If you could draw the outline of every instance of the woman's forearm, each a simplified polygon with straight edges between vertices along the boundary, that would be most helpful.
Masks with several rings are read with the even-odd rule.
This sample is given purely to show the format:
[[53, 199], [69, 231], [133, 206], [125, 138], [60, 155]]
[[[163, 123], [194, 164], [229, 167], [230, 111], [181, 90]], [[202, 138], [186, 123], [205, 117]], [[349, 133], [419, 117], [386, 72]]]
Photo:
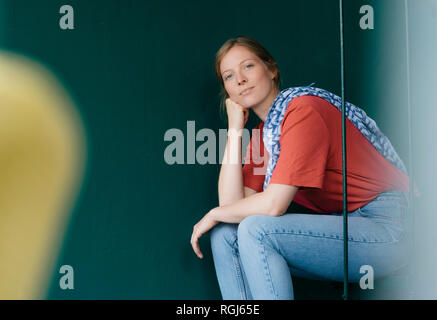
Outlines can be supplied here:
[[274, 211], [274, 204], [271, 197], [270, 198], [266, 192], [260, 192], [244, 198], [240, 199], [233, 203], [215, 208], [210, 212], [214, 220], [221, 222], [232, 223], [239, 223], [245, 218], [251, 215], [259, 214], [276, 216], [278, 212]]
[[264, 191], [256, 193], [236, 201], [230, 204], [214, 208], [209, 213], [214, 220], [219, 222], [234, 223], [240, 223], [245, 218], [251, 215], [262, 214], [260, 215], [279, 216], [284, 214], [298, 191], [299, 187], [290, 185], [270, 184]]
[[234, 130], [230, 129], [228, 132], [228, 137], [226, 147], [223, 158], [220, 171], [218, 185], [219, 206], [227, 205], [244, 198], [242, 167], [242, 157], [241, 146], [242, 142], [241, 131]]

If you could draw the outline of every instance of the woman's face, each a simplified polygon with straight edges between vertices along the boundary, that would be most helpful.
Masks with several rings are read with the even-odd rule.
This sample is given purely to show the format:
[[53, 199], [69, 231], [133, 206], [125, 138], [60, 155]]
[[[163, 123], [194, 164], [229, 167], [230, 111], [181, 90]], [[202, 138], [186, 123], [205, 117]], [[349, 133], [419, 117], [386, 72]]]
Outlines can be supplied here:
[[269, 70], [262, 60], [246, 47], [237, 45], [231, 48], [222, 59], [220, 65], [220, 69], [225, 89], [231, 99], [246, 108], [250, 108], [260, 104], [267, 98], [274, 88], [273, 79], [275, 74]]

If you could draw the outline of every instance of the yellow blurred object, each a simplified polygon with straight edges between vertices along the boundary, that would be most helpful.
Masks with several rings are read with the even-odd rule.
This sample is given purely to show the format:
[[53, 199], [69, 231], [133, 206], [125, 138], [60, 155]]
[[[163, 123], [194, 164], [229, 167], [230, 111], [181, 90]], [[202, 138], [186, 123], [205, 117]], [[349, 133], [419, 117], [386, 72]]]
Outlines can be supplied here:
[[84, 129], [74, 104], [65, 90], [53, 74], [44, 67], [28, 58], [0, 50], [0, 299], [44, 299], [50, 280], [54, 277], [55, 266], [74, 204], [78, 195], [83, 178], [86, 152]]

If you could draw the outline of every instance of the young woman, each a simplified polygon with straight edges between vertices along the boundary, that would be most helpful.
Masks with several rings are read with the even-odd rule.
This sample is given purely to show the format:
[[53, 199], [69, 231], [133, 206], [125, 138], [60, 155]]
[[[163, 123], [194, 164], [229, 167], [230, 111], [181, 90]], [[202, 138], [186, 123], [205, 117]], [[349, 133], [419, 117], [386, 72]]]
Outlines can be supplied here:
[[[218, 280], [223, 299], [293, 299], [292, 276], [339, 281], [343, 281], [343, 221], [341, 111], [338, 106], [338, 97], [322, 89], [307, 87], [301, 87], [279, 90], [280, 74], [276, 63], [266, 49], [254, 40], [244, 36], [226, 41], [216, 55], [215, 68], [218, 79], [222, 85], [228, 118], [229, 132], [218, 184], [219, 206], [208, 212], [194, 227], [191, 239], [193, 249], [199, 258], [203, 257], [198, 244], [199, 237], [211, 230], [211, 245]], [[387, 275], [404, 266], [407, 260], [407, 248], [405, 226], [408, 203], [409, 181], [402, 162], [387, 139], [361, 109], [348, 104], [348, 119], [346, 123], [347, 149], [349, 281], [358, 282], [363, 275], [360, 271], [362, 266], [373, 268], [375, 278]], [[259, 135], [253, 135], [248, 147], [243, 168], [241, 156], [241, 133], [248, 118], [249, 108], [262, 120], [256, 128], [261, 131]], [[308, 209], [313, 213], [286, 213], [292, 202]], [[259, 157], [264, 157], [264, 163], [259, 164]]]

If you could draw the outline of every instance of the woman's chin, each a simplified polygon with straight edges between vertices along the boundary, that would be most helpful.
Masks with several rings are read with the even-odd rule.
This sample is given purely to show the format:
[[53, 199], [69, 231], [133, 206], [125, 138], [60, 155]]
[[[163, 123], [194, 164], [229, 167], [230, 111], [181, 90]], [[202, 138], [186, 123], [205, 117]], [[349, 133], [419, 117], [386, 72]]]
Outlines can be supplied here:
[[258, 102], [253, 99], [241, 99], [240, 105], [241, 104], [245, 109], [249, 109], [257, 105]]

